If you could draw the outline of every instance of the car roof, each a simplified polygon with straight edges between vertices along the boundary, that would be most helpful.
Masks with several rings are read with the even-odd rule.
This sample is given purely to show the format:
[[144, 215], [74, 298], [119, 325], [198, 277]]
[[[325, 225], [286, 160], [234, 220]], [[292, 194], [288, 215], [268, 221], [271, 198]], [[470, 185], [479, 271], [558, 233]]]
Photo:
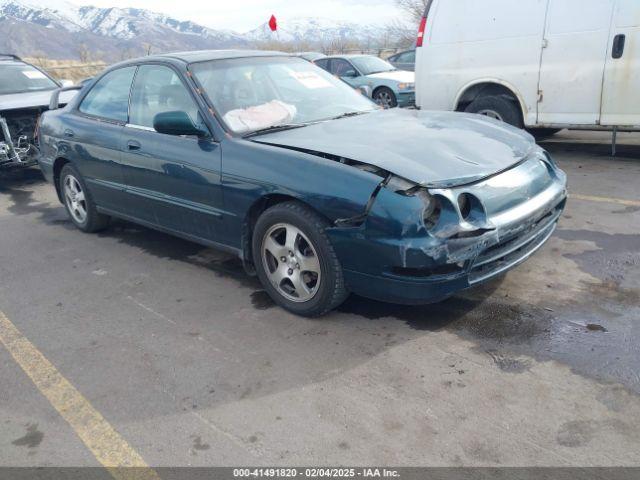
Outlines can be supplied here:
[[165, 62], [176, 64], [188, 64], [216, 60], [232, 59], [237, 58], [266, 57], [280, 56], [283, 57], [292, 57], [293, 55], [282, 52], [274, 51], [252, 50], [211, 50], [189, 51], [160, 54], [128, 59], [112, 65], [107, 68], [104, 72], [131, 65], [136, 65], [144, 63]]
[[254, 57], [277, 56], [290, 56], [289, 54], [282, 52], [274, 51], [252, 50], [246, 50], [236, 49], [234, 50], [212, 50], [190, 51], [169, 53], [157, 55], [160, 58], [171, 58], [181, 60], [187, 63], [191, 63], [214, 60]]
[[360, 54], [346, 54], [342, 55], [334, 55], [326, 57], [327, 58], [341, 58], [348, 59], [364, 57], [375, 57], [374, 55]]
[[3, 65], [21, 66], [28, 65], [27, 63], [19, 59], [12, 58], [6, 57], [1, 57], [0, 55], [0, 64]]
[[406, 50], [400, 51], [390, 56], [393, 57], [403, 54], [416, 51], [414, 50], [416, 49], [408, 49]]

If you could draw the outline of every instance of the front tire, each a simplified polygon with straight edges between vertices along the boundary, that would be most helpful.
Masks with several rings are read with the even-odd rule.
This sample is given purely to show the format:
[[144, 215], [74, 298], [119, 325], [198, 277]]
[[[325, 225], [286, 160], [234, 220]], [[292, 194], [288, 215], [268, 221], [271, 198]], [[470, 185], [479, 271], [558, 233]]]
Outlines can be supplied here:
[[386, 87], [380, 87], [374, 92], [373, 96], [373, 100], [379, 105], [386, 109], [391, 108], [395, 108], [398, 104], [396, 96], [394, 92], [390, 89]]
[[59, 187], [63, 200], [64, 205], [71, 220], [77, 228], [85, 232], [90, 233], [96, 232], [102, 230], [108, 226], [109, 222], [109, 217], [99, 213], [88, 189], [82, 177], [76, 168], [72, 164], [68, 163], [62, 168], [59, 179]]
[[481, 96], [477, 98], [465, 108], [465, 112], [483, 115], [499, 120], [522, 129], [524, 125], [521, 110], [514, 100], [502, 95], [492, 95], [490, 96]]
[[341, 265], [326, 233], [326, 229], [329, 225], [323, 218], [307, 207], [297, 202], [285, 202], [269, 208], [259, 218], [253, 231], [252, 246], [254, 263], [258, 276], [266, 291], [276, 303], [294, 314], [309, 317], [321, 316], [339, 306], [348, 296]]

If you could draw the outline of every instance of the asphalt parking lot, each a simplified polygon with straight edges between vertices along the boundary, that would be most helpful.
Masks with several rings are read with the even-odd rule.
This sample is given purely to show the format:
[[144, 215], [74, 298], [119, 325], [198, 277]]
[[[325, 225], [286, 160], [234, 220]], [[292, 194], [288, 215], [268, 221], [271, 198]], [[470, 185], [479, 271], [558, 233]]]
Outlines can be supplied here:
[[29, 348], [9, 350], [0, 344], [0, 466], [99, 466], [96, 454], [110, 445], [102, 430], [87, 427], [87, 417], [64, 420], [77, 406], [51, 382], [35, 380], [23, 371], [24, 364], [37, 371], [39, 359], [46, 359], [80, 396], [78, 402], [114, 429], [130, 449], [152, 466], [266, 465], [523, 466], [640, 466], [640, 134], [620, 134], [617, 158], [609, 157], [608, 134], [564, 132], [544, 144], [569, 175], [571, 197], [557, 233], [535, 257], [500, 279], [436, 305], [406, 308], [353, 297], [331, 316], [313, 320], [298, 318], [274, 306], [255, 279], [245, 276], [239, 262], [222, 253], [121, 221], [97, 236], [75, 231], [53, 191], [35, 168], [0, 178], [0, 310], [6, 319], [0, 332], [6, 342], [8, 329], [28, 342]]

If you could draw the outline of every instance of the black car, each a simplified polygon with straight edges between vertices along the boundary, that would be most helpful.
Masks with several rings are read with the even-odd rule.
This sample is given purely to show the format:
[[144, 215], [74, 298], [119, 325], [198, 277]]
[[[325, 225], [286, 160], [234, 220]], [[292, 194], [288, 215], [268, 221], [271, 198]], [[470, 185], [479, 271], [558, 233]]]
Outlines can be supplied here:
[[397, 53], [389, 57], [387, 61], [397, 68], [401, 70], [411, 71], [415, 71], [415, 49]]

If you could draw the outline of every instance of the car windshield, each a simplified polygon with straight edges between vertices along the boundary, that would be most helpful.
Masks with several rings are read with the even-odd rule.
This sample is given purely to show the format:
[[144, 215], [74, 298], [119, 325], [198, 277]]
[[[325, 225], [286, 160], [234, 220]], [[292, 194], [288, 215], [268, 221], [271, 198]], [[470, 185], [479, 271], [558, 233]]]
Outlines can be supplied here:
[[377, 57], [371, 56], [363, 56], [361, 57], [355, 57], [351, 59], [352, 62], [356, 67], [363, 75], [367, 75], [384, 72], [396, 70], [396, 68], [388, 62]]
[[4, 64], [0, 63], [0, 94], [8, 94], [48, 90], [57, 89], [58, 85], [41, 71], [29, 65], [16, 63]]
[[286, 128], [316, 122], [350, 114], [369, 112], [378, 108], [374, 103], [344, 82], [311, 63], [296, 57], [254, 57], [210, 61], [193, 64], [189, 67], [205, 91], [215, 110], [230, 130], [241, 135], [280, 126]]

